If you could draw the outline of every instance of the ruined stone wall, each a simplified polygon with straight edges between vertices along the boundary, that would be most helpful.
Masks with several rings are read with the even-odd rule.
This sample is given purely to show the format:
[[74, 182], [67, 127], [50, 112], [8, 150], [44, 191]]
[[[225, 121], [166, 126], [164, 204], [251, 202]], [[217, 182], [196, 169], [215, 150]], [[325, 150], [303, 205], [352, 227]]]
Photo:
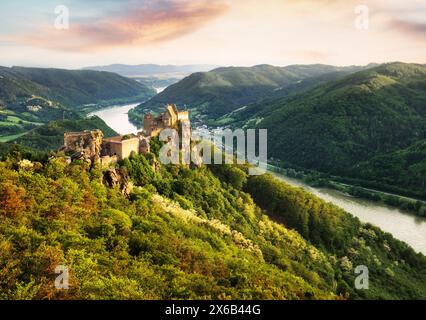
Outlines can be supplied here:
[[137, 137], [124, 140], [121, 140], [121, 137], [116, 137], [104, 140], [103, 146], [102, 155], [107, 156], [116, 155], [119, 161], [125, 158], [128, 158], [133, 151], [139, 154], [139, 138]]
[[100, 158], [102, 143], [103, 139], [103, 135], [102, 131], [98, 130], [93, 130], [95, 131], [73, 132], [64, 134], [64, 150], [67, 152], [73, 153], [73, 156], [81, 158], [95, 162], [99, 162]]
[[178, 115], [178, 121], [184, 121], [189, 120], [189, 115], [188, 111], [182, 111], [184, 112], [179, 112]]
[[162, 129], [166, 127], [163, 123], [162, 116], [161, 114], [159, 117], [155, 118], [150, 114], [149, 114], [144, 117], [144, 130], [148, 136], [153, 136], [158, 135], [158, 134]]
[[132, 152], [139, 153], [139, 138], [130, 138], [132, 139], [123, 140], [122, 143], [121, 159], [128, 158], [131, 154]]
[[122, 150], [121, 141], [117, 141], [105, 140], [102, 146], [102, 155], [105, 156], [112, 156], [116, 155], [117, 156], [119, 160], [121, 160]]
[[165, 112], [163, 117], [165, 116], [167, 119], [168, 126], [171, 127], [176, 125], [178, 120], [178, 113], [177, 109], [175, 105], [167, 105], [166, 108], [166, 112]]
[[101, 166], [106, 167], [111, 166], [109, 165], [114, 164], [118, 162], [118, 156], [114, 155], [105, 155], [107, 156], [102, 156], [100, 160]]
[[[148, 136], [152, 136], [153, 137], [159, 135], [160, 131], [166, 128], [177, 128], [179, 121], [179, 113], [175, 105], [167, 105], [165, 112], [156, 117], [149, 113], [144, 116], [144, 130]], [[188, 119], [188, 112], [181, 112], [182, 120]]]
[[146, 114], [144, 117], [144, 130], [148, 136], [152, 134], [151, 133], [153, 129], [153, 118], [152, 114]]
[[139, 146], [139, 153], [146, 155], [149, 153], [150, 153], [150, 141], [148, 137], [140, 137]]

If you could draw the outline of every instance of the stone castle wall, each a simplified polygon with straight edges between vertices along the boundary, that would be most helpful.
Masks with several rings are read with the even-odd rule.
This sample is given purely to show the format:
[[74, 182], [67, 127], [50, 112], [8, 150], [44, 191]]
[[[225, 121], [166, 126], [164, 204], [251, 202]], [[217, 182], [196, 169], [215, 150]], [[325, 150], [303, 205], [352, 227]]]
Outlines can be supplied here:
[[180, 126], [190, 126], [188, 112], [178, 112], [176, 105], [168, 105], [165, 112], [158, 117], [154, 117], [150, 114], [145, 115], [144, 120], [144, 126], [145, 134], [139, 132], [138, 136], [131, 134], [124, 138], [120, 135], [115, 137], [103, 139], [103, 134], [101, 130], [64, 133], [64, 147], [61, 149], [72, 154], [70, 159], [83, 159], [93, 163], [99, 163], [103, 166], [107, 166], [130, 156], [132, 152], [146, 154], [150, 153], [150, 139], [158, 135], [165, 128], [177, 128]]
[[138, 137], [134, 138], [132, 138], [127, 140], [123, 140], [122, 143], [121, 159], [128, 158], [131, 154], [132, 152], [136, 152], [134, 153], [139, 154], [139, 145], [140, 141]]
[[99, 160], [103, 138], [103, 134], [101, 130], [95, 130], [91, 131], [64, 133], [64, 151], [69, 152], [74, 152], [74, 157], [81, 157], [90, 160], [94, 162], [98, 162]]
[[144, 120], [144, 130], [147, 135], [153, 137], [158, 136], [161, 130], [168, 128], [177, 128], [181, 121], [189, 121], [189, 115], [187, 111], [179, 112], [175, 105], [167, 105], [165, 112], [156, 117], [149, 113], [145, 115]]
[[140, 141], [139, 137], [135, 137], [128, 139], [124, 139], [120, 136], [104, 140], [102, 146], [102, 155], [116, 155], [119, 161], [128, 157], [129, 157], [132, 152], [136, 152], [138, 155], [140, 146]]

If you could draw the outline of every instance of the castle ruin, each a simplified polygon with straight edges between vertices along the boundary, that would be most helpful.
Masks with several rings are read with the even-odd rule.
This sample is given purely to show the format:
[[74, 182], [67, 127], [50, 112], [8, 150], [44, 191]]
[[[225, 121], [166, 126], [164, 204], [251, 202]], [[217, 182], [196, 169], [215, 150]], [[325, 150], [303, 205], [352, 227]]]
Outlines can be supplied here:
[[98, 163], [100, 160], [102, 145], [103, 138], [103, 134], [101, 130], [92, 130], [94, 131], [74, 132], [64, 133], [64, 147], [61, 149], [66, 152], [72, 153], [72, 158], [77, 159], [86, 159], [92, 161], [90, 162]]
[[170, 104], [165, 106], [165, 112], [161, 113], [159, 116], [155, 117], [150, 113], [146, 114], [144, 117], [144, 130], [147, 135], [151, 137], [158, 136], [163, 129], [170, 128], [178, 129], [178, 126], [183, 122], [189, 122], [189, 115], [187, 111], [183, 111], [179, 112], [175, 104]]
[[165, 112], [156, 117], [149, 113], [144, 118], [144, 131], [137, 134], [130, 134], [117, 136], [108, 138], [104, 138], [101, 130], [96, 130], [80, 132], [70, 132], [64, 134], [64, 145], [61, 150], [71, 154], [71, 160], [81, 159], [92, 163], [100, 164], [104, 167], [129, 157], [134, 152], [137, 154], [148, 154], [150, 151], [150, 139], [159, 135], [162, 130], [168, 128], [178, 129], [179, 126], [190, 126], [189, 117], [188, 112], [178, 112], [176, 105], [167, 105]]

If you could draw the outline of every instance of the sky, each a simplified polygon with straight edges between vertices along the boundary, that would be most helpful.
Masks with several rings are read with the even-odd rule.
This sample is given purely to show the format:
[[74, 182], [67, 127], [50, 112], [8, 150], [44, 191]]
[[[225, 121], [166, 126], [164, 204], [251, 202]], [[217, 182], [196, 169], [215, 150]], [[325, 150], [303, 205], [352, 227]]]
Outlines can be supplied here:
[[426, 0], [197, 0], [0, 0], [0, 65], [7, 66], [17, 65], [28, 66], [74, 68], [117, 63], [130, 64], [210, 64], [226, 66], [247, 66], [259, 64], [285, 65], [319, 63], [337, 65], [363, 65], [373, 62], [378, 63], [396, 61], [426, 63]]

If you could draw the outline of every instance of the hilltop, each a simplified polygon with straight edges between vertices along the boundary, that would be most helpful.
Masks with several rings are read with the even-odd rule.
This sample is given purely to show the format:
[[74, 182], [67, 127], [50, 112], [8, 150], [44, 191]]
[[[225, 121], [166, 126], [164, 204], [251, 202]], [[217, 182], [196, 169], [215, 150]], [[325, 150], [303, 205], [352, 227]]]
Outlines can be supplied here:
[[119, 74], [123, 76], [132, 77], [144, 77], [155, 76], [160, 77], [161, 75], [174, 76], [178, 77], [183, 74], [187, 75], [196, 72], [203, 72], [211, 70], [218, 67], [214, 65], [168, 65], [146, 64], [135, 65], [117, 64], [112, 64], [105, 66], [92, 66], [84, 68], [84, 70], [88, 70], [103, 71], [111, 72]]
[[86, 70], [75, 70], [32, 68], [16, 67], [8, 68], [0, 67], [0, 102], [4, 105], [19, 103], [22, 98], [36, 96], [55, 101], [65, 106], [80, 109], [80, 107], [86, 104], [96, 104], [112, 100], [136, 98], [139, 99], [147, 98], [153, 95], [153, 91], [145, 86], [135, 81], [110, 72], [102, 72]]
[[[415, 193], [424, 197], [424, 177], [425, 157], [421, 156], [420, 143], [426, 136], [426, 66], [415, 64], [391, 63], [382, 65], [350, 75], [340, 80], [328, 82], [306, 92], [290, 97], [269, 100], [249, 106], [247, 109], [231, 114], [235, 121], [233, 125], [268, 129], [268, 139], [270, 156], [284, 161], [286, 165], [317, 170], [323, 172], [375, 181], [379, 184], [411, 189]], [[387, 167], [392, 167], [392, 175]], [[408, 160], [401, 163], [402, 158]], [[378, 166], [379, 161], [383, 166]]]
[[193, 113], [197, 113], [208, 120], [215, 119], [242, 107], [269, 97], [287, 95], [289, 91], [294, 91], [296, 86], [301, 91], [312, 86], [312, 82], [302, 83], [304, 79], [316, 78], [315, 83], [332, 79], [360, 70], [365, 67], [339, 67], [324, 65], [295, 65], [284, 67], [277, 67], [269, 65], [259, 65], [252, 67], [221, 67], [208, 72], [201, 72], [195, 73], [168, 87], [162, 92], [136, 108], [134, 113], [140, 115], [146, 110], [156, 110], [165, 104], [173, 102], [179, 107], [187, 109], [194, 109]]
[[83, 70], [70, 70], [14, 67], [10, 68], [0, 67], [0, 136], [11, 136], [1, 140], [10, 140], [42, 124], [53, 120], [68, 119], [78, 119], [80, 113], [86, 113], [101, 105], [106, 105], [123, 102], [138, 101], [147, 99], [155, 94], [153, 90], [136, 81], [112, 73]]

